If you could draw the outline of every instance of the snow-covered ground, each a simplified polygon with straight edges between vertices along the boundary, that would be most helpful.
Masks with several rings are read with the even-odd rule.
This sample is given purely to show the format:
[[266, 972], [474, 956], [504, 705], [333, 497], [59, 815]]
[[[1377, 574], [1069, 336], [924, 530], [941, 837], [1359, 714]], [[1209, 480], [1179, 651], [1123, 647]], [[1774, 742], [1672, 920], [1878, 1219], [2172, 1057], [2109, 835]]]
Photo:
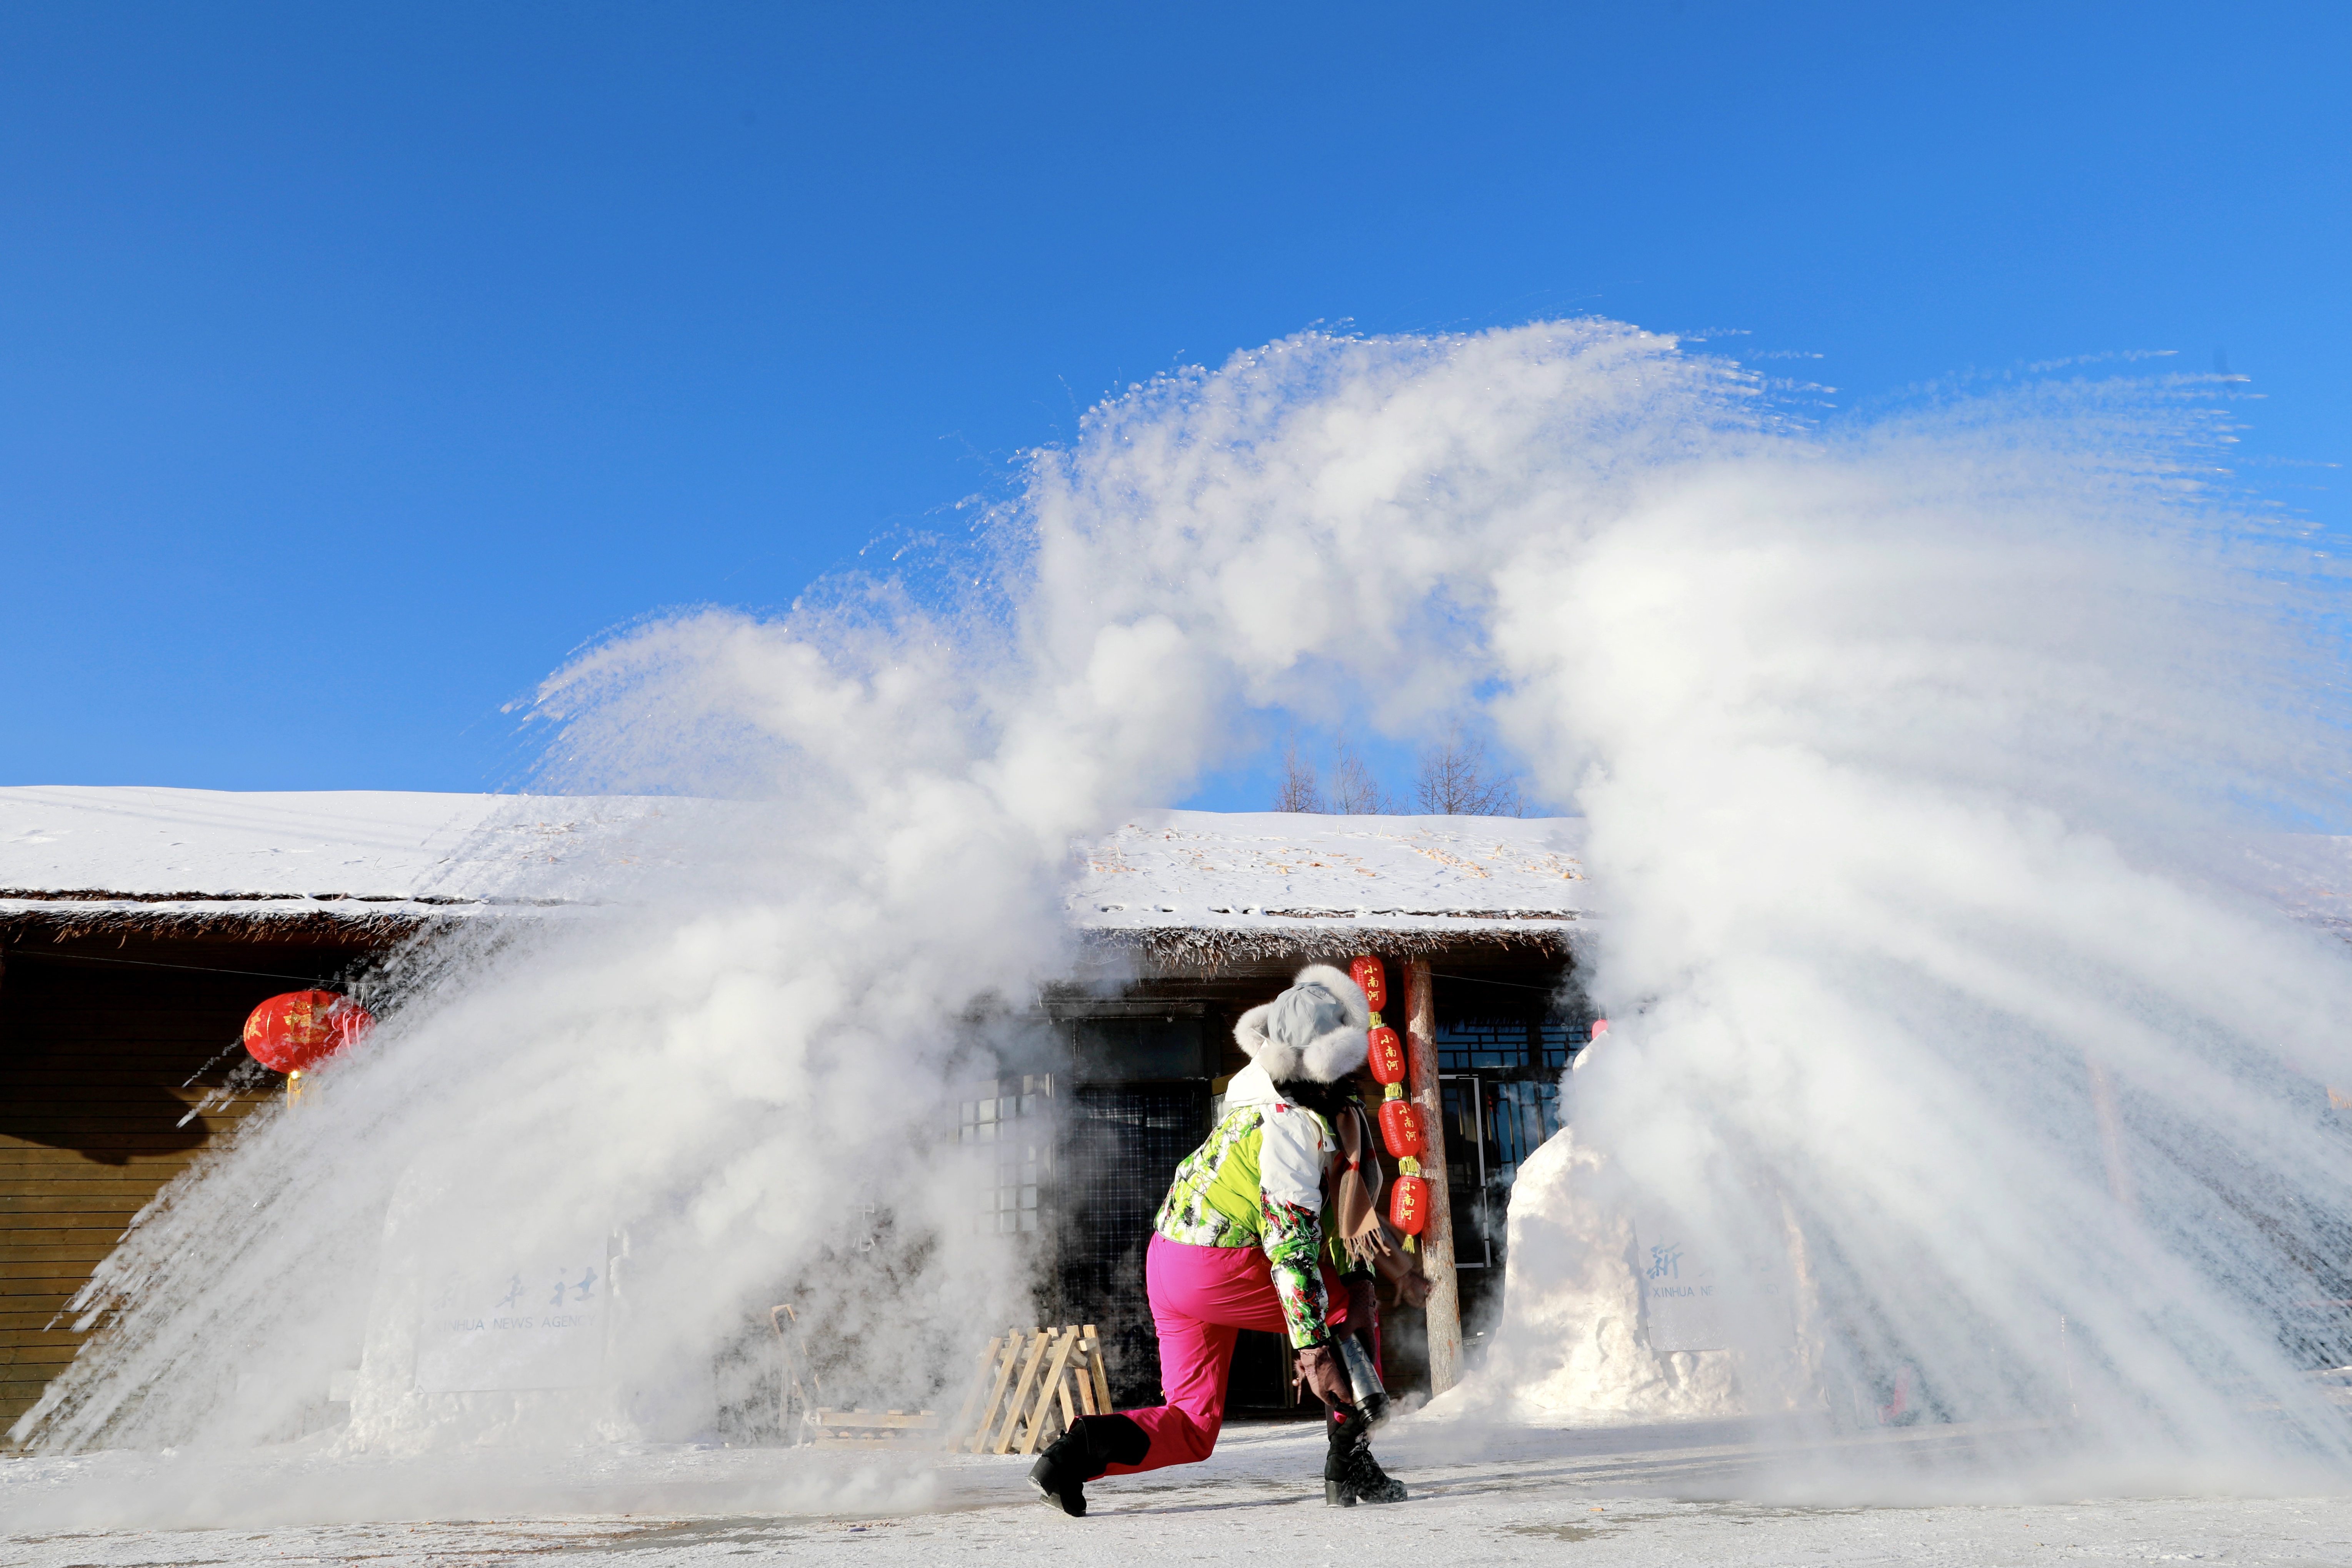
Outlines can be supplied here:
[[770, 1553], [894, 1563], [1000, 1561], [1429, 1564], [1573, 1562], [1587, 1564], [2352, 1563], [2352, 1496], [2068, 1497], [2054, 1480], [2037, 1501], [1984, 1482], [1979, 1498], [1929, 1479], [1965, 1470], [1966, 1431], [1916, 1427], [1841, 1444], [1842, 1479], [1820, 1481], [1821, 1451], [1793, 1456], [1728, 1423], [1478, 1434], [1426, 1422], [1391, 1429], [1378, 1448], [1415, 1497], [1399, 1507], [1330, 1510], [1320, 1502], [1318, 1435], [1303, 1426], [1235, 1426], [1207, 1464], [1093, 1485], [1090, 1517], [1073, 1521], [1037, 1503], [1024, 1482], [1026, 1458], [890, 1457], [806, 1450], [696, 1448], [594, 1449], [533, 1457], [478, 1453], [400, 1464], [295, 1452], [224, 1461], [121, 1454], [0, 1462], [0, 1560], [31, 1568], [214, 1563], [506, 1562], [551, 1554], [650, 1568]]

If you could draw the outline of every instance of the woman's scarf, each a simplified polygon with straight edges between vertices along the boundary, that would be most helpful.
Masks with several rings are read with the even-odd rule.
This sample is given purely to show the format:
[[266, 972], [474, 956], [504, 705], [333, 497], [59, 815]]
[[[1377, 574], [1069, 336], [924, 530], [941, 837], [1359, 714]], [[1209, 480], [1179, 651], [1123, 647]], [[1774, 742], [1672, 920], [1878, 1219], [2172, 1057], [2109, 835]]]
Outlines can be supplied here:
[[1332, 1119], [1340, 1146], [1340, 1159], [1335, 1167], [1328, 1200], [1333, 1205], [1334, 1231], [1353, 1264], [1375, 1268], [1392, 1279], [1412, 1270], [1379, 1213], [1377, 1204], [1383, 1179], [1377, 1160], [1367, 1160], [1372, 1136], [1370, 1121], [1360, 1103], [1350, 1097]]

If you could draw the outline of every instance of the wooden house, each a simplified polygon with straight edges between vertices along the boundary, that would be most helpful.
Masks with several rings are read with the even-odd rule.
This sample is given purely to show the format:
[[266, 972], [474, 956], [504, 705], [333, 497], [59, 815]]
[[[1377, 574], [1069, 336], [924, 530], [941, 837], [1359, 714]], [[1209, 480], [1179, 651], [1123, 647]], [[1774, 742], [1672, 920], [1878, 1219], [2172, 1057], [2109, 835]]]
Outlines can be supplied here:
[[[1123, 1403], [1150, 1399], [1158, 1381], [1148, 1321], [1132, 1306], [1142, 1250], [1174, 1164], [1204, 1138], [1226, 1079], [1246, 1063], [1231, 1034], [1239, 1014], [1281, 989], [1303, 963], [1379, 955], [1401, 1000], [1412, 979], [1427, 991], [1449, 1198], [1444, 1230], [1455, 1278], [1456, 1320], [1439, 1330], [1437, 1381], [1450, 1383], [1448, 1342], [1463, 1337], [1473, 1357], [1500, 1303], [1506, 1195], [1519, 1162], [1559, 1126], [1558, 1088], [1570, 1055], [1589, 1038], [1591, 1016], [1576, 979], [1575, 945], [1592, 911], [1580, 861], [1581, 821], [1160, 812], [1139, 816], [1084, 851], [1068, 890], [1068, 914], [1108, 984], [1082, 976], [1044, 998], [1061, 1040], [1055, 1197], [1045, 1196], [1066, 1310], [1104, 1323]], [[1245, 1336], [1232, 1385], [1236, 1405], [1281, 1405], [1288, 1393], [1274, 1336]], [[1406, 1385], [1431, 1378], [1430, 1346], [1418, 1313], [1391, 1313]], [[1386, 1020], [1404, 1031], [1403, 1006], [1392, 1000]]]
[[[1153, 812], [1083, 848], [1068, 880], [1068, 918], [1083, 935], [1081, 972], [1047, 992], [998, 1078], [966, 1087], [954, 1137], [996, 1148], [996, 1182], [976, 1199], [973, 1222], [1035, 1247], [1053, 1316], [1104, 1323], [1118, 1399], [1150, 1399], [1159, 1374], [1147, 1320], [1135, 1310], [1142, 1248], [1173, 1165], [1204, 1137], [1223, 1083], [1244, 1062], [1230, 1039], [1237, 1013], [1277, 991], [1301, 963], [1374, 953], [1425, 987], [1451, 1194], [1444, 1220], [1470, 1353], [1500, 1300], [1502, 1201], [1518, 1161], [1557, 1127], [1559, 1074], [1590, 1026], [1575, 982], [1575, 941], [1590, 916], [1578, 822]], [[473, 921], [532, 918], [592, 896], [614, 843], [676, 802], [383, 794], [236, 795], [183, 790], [0, 788], [0, 1428], [27, 1408], [79, 1342], [58, 1314], [142, 1206], [276, 1089], [234, 1089], [239, 1025], [257, 1001], [282, 991], [338, 984], [410, 940]], [[1273, 1336], [1253, 1336], [1235, 1368], [1235, 1403], [1283, 1404], [1282, 1352]], [[1429, 1349], [1412, 1313], [1394, 1324], [1404, 1381], [1428, 1376]], [[531, 900], [509, 902], [518, 865], [533, 867]]]

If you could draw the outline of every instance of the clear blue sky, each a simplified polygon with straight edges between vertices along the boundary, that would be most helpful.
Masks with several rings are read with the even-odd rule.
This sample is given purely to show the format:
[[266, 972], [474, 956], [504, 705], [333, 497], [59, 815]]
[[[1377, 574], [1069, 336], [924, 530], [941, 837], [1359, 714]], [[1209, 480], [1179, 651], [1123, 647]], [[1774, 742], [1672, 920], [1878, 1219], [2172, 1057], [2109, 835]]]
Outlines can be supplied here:
[[475, 789], [512, 785], [528, 760], [501, 707], [598, 632], [666, 605], [781, 605], [867, 542], [1003, 478], [1015, 449], [1070, 436], [1077, 410], [1113, 386], [1324, 321], [1371, 331], [1458, 329], [1596, 311], [1663, 330], [1740, 329], [1733, 353], [1795, 352], [1853, 407], [1952, 374], [2102, 351], [2165, 349], [2254, 378], [2248, 472], [2279, 500], [2344, 526], [2352, 407], [2352, 10], [2342, 4], [1947, 6], [1717, 3], [1515, 6], [18, 4], [0, 18], [0, 783]]

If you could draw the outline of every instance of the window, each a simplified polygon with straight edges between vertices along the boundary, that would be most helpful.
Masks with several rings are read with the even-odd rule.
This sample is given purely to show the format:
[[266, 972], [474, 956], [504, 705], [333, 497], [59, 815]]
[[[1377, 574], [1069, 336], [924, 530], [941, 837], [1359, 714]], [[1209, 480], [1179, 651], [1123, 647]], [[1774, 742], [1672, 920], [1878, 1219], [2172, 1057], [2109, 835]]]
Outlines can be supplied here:
[[1439, 1026], [1436, 1042], [1441, 1072], [1458, 1072], [1478, 1068], [1518, 1068], [1528, 1065], [1530, 1025], [1525, 1019], [1507, 1018], [1462, 1019]]
[[959, 1142], [987, 1147], [992, 1154], [992, 1181], [984, 1191], [977, 1221], [979, 1229], [1003, 1234], [1034, 1232], [1040, 1228], [1040, 1185], [1051, 1179], [1053, 1163], [1051, 1106], [1053, 1085], [1052, 1075], [1034, 1074], [995, 1080], [983, 1097], [960, 1103]]
[[1504, 1016], [1457, 1019], [1440, 1024], [1436, 1038], [1440, 1071], [1447, 1073], [1486, 1068], [1538, 1068], [1554, 1078], [1566, 1068], [1571, 1053], [1582, 1045], [1591, 1026], [1556, 1018]]
[[1075, 1075], [1081, 1083], [1164, 1081], [1213, 1077], [1213, 1055], [1205, 1049], [1206, 1037], [1202, 1016], [1171, 1014], [1167, 1015], [1080, 1017], [1069, 1024]]
[[1456, 1266], [1470, 1270], [1501, 1264], [1509, 1191], [1522, 1162], [1559, 1129], [1559, 1079], [1590, 1026], [1532, 1011], [1455, 1016], [1441, 1021], [1436, 1035]]
[[1097, 1322], [1104, 1337], [1115, 1404], [1153, 1404], [1160, 1391], [1158, 1349], [1147, 1303], [1143, 1266], [1155, 1217], [1179, 1163], [1199, 1146], [1206, 1131], [1207, 1087], [1199, 1083], [1083, 1085], [1066, 1099], [1066, 1164], [1059, 1177], [1064, 1215], [1056, 1235], [1064, 1321]]

